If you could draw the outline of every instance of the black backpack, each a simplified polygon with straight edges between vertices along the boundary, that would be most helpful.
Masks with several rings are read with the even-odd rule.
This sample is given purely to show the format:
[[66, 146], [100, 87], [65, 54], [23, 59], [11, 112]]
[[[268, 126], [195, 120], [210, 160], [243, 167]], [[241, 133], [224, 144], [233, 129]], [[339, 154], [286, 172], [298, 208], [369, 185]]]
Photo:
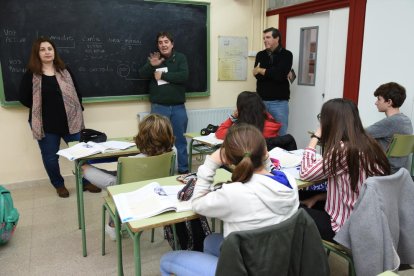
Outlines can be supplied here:
[[86, 129], [81, 130], [80, 135], [80, 141], [78, 142], [88, 142], [90, 141], [98, 143], [102, 142], [106, 142], [107, 138], [106, 134], [102, 132], [96, 130], [90, 129], [84, 128]]

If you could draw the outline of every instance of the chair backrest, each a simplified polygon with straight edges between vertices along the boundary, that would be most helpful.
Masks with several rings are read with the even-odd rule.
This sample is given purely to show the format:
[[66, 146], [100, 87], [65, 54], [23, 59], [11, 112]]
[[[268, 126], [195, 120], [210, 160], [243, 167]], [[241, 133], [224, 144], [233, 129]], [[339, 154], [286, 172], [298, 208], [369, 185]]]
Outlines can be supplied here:
[[414, 152], [414, 135], [395, 134], [386, 153], [387, 157], [404, 157], [409, 155]]
[[220, 256], [217, 265], [216, 276], [248, 275], [252, 276], [267, 275], [301, 275], [305, 276], [309, 275], [329, 275], [329, 268], [327, 259], [317, 227], [311, 217], [301, 207], [292, 217], [280, 223], [258, 229], [242, 231], [237, 231], [230, 233], [222, 243]]
[[386, 270], [393, 270], [399, 266], [400, 262], [405, 264], [409, 259], [414, 260], [414, 220], [414, 204], [414, 184], [409, 173], [405, 168], [402, 168], [392, 175], [382, 176], [375, 176], [367, 178], [360, 191], [358, 199], [351, 214], [339, 231], [335, 235], [334, 240], [346, 247], [352, 250], [353, 261], [355, 265], [356, 275], [376, 275]]
[[170, 176], [174, 174], [175, 164], [175, 155], [174, 151], [155, 156], [143, 157], [121, 157], [118, 159], [117, 180], [117, 184], [121, 184], [152, 179]]

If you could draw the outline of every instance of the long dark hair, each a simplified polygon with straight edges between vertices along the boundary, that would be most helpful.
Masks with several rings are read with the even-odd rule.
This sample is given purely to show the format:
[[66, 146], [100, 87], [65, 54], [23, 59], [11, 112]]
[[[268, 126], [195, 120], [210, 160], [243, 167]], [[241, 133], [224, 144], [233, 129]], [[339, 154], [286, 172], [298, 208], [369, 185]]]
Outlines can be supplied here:
[[261, 134], [257, 128], [251, 125], [243, 123], [239, 123], [230, 127], [228, 132], [221, 147], [221, 156], [222, 162], [233, 167], [232, 178], [232, 182], [240, 182], [244, 183], [250, 180], [255, 170], [263, 166], [266, 153], [266, 144], [262, 134]]
[[237, 100], [237, 108], [238, 114], [237, 123], [245, 123], [250, 124], [256, 126], [262, 133], [265, 121], [268, 115], [267, 116], [266, 108], [262, 100], [258, 94], [254, 92], [244, 91], [239, 94]]
[[27, 67], [27, 69], [33, 73], [37, 74], [41, 74], [43, 73], [42, 68], [42, 63], [39, 56], [40, 44], [44, 42], [46, 42], [50, 43], [54, 50], [54, 54], [55, 54], [53, 62], [56, 70], [61, 71], [65, 69], [66, 68], [65, 64], [58, 54], [55, 44], [53, 41], [46, 37], [41, 37], [39, 38], [33, 42], [32, 46], [31, 53]]
[[328, 167], [330, 174], [335, 176], [337, 171], [344, 168], [337, 167], [340, 160], [346, 156], [346, 161], [350, 177], [351, 190], [356, 191], [359, 178], [360, 167], [362, 167], [367, 176], [390, 175], [390, 166], [387, 158], [381, 146], [372, 138], [366, 134], [359, 116], [358, 108], [352, 101], [345, 99], [338, 98], [332, 99], [322, 105], [320, 120], [322, 133], [321, 137], [321, 141], [323, 152], [324, 165]]

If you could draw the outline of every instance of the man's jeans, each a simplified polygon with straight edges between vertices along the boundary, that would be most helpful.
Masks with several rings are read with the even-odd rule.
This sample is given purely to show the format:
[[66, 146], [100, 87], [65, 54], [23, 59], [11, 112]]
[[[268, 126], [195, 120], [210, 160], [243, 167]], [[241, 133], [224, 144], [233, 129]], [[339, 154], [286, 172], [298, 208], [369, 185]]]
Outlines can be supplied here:
[[60, 142], [61, 138], [67, 143], [74, 141], [79, 141], [80, 137], [80, 133], [63, 135], [56, 134], [50, 133], [45, 133], [45, 137], [38, 141], [44, 166], [52, 184], [56, 188], [62, 187], [64, 184], [64, 180], [60, 172], [59, 159], [59, 155], [55, 154], [59, 151]]
[[276, 121], [282, 124], [282, 125], [279, 131], [279, 135], [283, 135], [287, 134], [288, 125], [289, 109], [288, 101], [284, 100], [275, 100], [271, 101], [263, 101], [267, 109], [267, 110], [273, 117]]
[[184, 103], [181, 105], [175, 105], [169, 106], [152, 103], [151, 108], [151, 113], [156, 113], [165, 116], [170, 119], [172, 125], [173, 131], [175, 138], [175, 147], [177, 148], [178, 170], [180, 172], [184, 172], [189, 170], [188, 165], [187, 141], [184, 135], [187, 129], [188, 119]]

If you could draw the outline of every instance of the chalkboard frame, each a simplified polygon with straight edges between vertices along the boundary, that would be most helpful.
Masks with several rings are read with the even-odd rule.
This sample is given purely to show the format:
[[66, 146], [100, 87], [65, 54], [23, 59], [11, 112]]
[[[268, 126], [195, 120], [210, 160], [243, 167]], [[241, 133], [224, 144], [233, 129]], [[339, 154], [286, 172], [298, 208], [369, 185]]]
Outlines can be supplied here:
[[[163, 3], [189, 5], [201, 5], [206, 7], [206, 41], [207, 45], [206, 50], [206, 67], [206, 90], [201, 92], [194, 91], [190, 91], [186, 93], [186, 98], [201, 97], [206, 97], [210, 95], [210, 3], [206, 2], [187, 1], [183, 1], [177, 0], [178, 1], [156, 0], [143, 0], [146, 2], [155, 2]], [[149, 94], [140, 94], [136, 95], [109, 96], [89, 97], [83, 97], [83, 103], [115, 102], [132, 101], [148, 101], [149, 97]], [[2, 71], [1, 60], [0, 62], [0, 106], [7, 108], [8, 107], [19, 107], [23, 105], [18, 101], [7, 101], [4, 89], [3, 75]]]

